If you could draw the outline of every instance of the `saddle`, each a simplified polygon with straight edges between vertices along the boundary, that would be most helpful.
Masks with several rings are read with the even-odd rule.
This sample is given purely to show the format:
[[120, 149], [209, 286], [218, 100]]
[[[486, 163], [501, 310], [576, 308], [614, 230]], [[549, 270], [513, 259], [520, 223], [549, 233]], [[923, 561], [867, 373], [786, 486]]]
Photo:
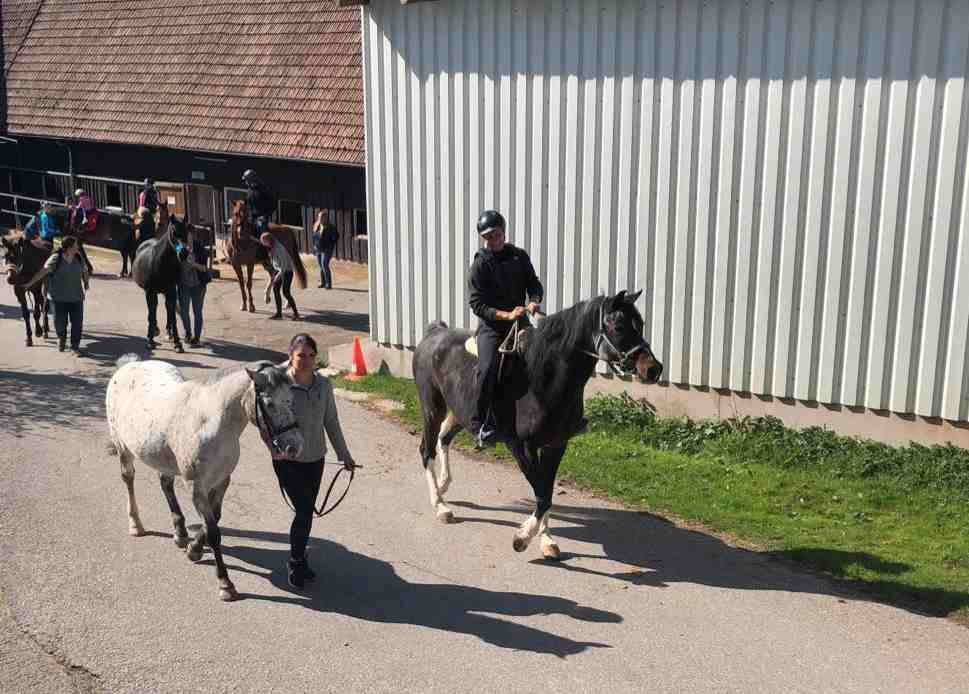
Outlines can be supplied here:
[[78, 225], [78, 220], [81, 214], [79, 210], [75, 208], [73, 215], [74, 224], [78, 231], [78, 232], [82, 234], [94, 232], [98, 226], [100, 215], [100, 211], [96, 209], [91, 210], [87, 216], [86, 223], [82, 226]]
[[[511, 329], [499, 347], [499, 358], [503, 358], [506, 355], [521, 357], [525, 356], [534, 328], [532, 327], [521, 327], [516, 323]], [[475, 333], [464, 342], [465, 351], [474, 357], [478, 357], [478, 351]]]

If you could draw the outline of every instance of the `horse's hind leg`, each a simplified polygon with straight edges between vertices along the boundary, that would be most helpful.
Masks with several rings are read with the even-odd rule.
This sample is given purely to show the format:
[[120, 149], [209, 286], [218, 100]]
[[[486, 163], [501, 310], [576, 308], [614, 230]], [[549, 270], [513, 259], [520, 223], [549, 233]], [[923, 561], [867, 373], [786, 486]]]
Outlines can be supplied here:
[[127, 508], [129, 523], [129, 535], [136, 536], [143, 536], [145, 531], [140, 518], [134, 491], [134, 479], [135, 473], [132, 453], [120, 449], [119, 454], [121, 465], [121, 476], [126, 486], [128, 495]]
[[255, 308], [252, 290], [254, 270], [254, 265], [250, 263], [247, 267], [247, 282], [246, 287], [248, 295], [248, 310], [251, 314], [255, 312]]
[[224, 602], [236, 599], [238, 595], [234, 586], [228, 576], [221, 549], [221, 533], [215, 513], [210, 501], [211, 491], [203, 489], [200, 485], [193, 483], [192, 488], [193, 502], [205, 525], [205, 536], [206, 540], [212, 548], [216, 564], [216, 572], [220, 588], [219, 595]]
[[184, 349], [181, 342], [177, 325], [176, 314], [177, 297], [176, 290], [173, 288], [165, 293], [165, 303], [169, 332], [174, 345], [175, 351], [179, 353], [184, 353]]
[[424, 420], [424, 430], [420, 446], [421, 462], [424, 469], [431, 504], [438, 520], [447, 523], [453, 522], [454, 517], [453, 513], [444, 501], [441, 490], [438, 485], [438, 475], [436, 458], [442, 424], [445, 419], [446, 411], [446, 404], [442, 396], [432, 385], [422, 390], [420, 399]]
[[157, 325], [157, 303], [158, 305], [157, 295], [154, 291], [146, 290], [145, 294], [148, 318], [148, 329], [146, 343], [149, 350], [152, 350], [158, 346], [153, 337], [158, 334]]
[[160, 484], [172, 515], [174, 530], [174, 541], [177, 546], [184, 549], [189, 543], [189, 537], [185, 523], [185, 519], [176, 496], [174, 488], [174, 477], [161, 474], [159, 474]]
[[437, 444], [437, 456], [431, 461], [435, 474], [438, 489], [441, 495], [446, 493], [452, 480], [449, 461], [449, 446], [453, 440], [462, 428], [453, 413], [450, 411], [442, 424]]

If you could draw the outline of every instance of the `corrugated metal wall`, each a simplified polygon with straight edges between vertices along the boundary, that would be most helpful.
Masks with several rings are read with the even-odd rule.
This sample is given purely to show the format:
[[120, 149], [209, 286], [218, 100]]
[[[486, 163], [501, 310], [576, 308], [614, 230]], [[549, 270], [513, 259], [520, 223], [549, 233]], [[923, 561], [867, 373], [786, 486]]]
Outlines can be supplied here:
[[641, 287], [648, 336], [674, 382], [965, 420], [969, 414], [969, 198], [967, 177], [969, 4], [964, 0], [707, 0], [621, 1], [456, 0], [401, 6], [397, 0], [373, 0], [363, 11], [373, 331], [380, 342], [413, 346], [433, 318], [468, 327], [466, 269], [478, 243], [472, 227], [479, 210], [494, 206], [508, 214], [511, 240], [529, 251], [546, 286], [550, 311], [602, 292]]

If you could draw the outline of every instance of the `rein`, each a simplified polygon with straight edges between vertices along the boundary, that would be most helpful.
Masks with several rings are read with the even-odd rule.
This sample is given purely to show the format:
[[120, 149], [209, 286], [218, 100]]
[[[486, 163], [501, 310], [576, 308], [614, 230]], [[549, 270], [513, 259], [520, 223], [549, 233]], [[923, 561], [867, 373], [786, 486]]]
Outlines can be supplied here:
[[[330, 483], [320, 507], [314, 509], [314, 517], [322, 517], [329, 514], [339, 506], [347, 495], [354, 478], [356, 469], [363, 466], [352, 463], [330, 463], [340, 465], [340, 469], [336, 473]], [[267, 435], [269, 445], [277, 454], [282, 452], [278, 439], [282, 434], [298, 428], [298, 424], [295, 420], [291, 423], [278, 429], [273, 427], [261, 398], [261, 392], [254, 384], [256, 405], [256, 424], [260, 431], [264, 430]], [[338, 479], [346, 471], [350, 472], [346, 488], [331, 506], [327, 508], [327, 504]], [[287, 496], [280, 479], [278, 481], [281, 494], [288, 507], [295, 512], [295, 508]], [[264, 424], [260, 424], [261, 417]]]

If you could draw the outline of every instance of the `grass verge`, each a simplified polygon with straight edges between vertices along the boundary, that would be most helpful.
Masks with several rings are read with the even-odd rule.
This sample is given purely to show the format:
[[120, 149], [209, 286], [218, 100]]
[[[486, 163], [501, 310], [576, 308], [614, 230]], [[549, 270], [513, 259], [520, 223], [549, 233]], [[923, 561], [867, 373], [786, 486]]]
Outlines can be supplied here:
[[[573, 439], [563, 463], [559, 477], [634, 507], [668, 514], [735, 537], [761, 549], [849, 583], [886, 602], [969, 623], [969, 455], [969, 451], [950, 446], [927, 447], [914, 444], [899, 448], [845, 437], [817, 428], [791, 430], [772, 418], [748, 418], [715, 422], [660, 419], [643, 405], [627, 396], [602, 396], [587, 403], [591, 433]], [[414, 382], [380, 373], [356, 383], [337, 378], [338, 385], [349, 390], [371, 392], [405, 404], [394, 416], [411, 427], [420, 427], [421, 417]], [[471, 448], [471, 439], [465, 433], [455, 441], [459, 447]], [[503, 446], [490, 453], [497, 459], [511, 460]]]

